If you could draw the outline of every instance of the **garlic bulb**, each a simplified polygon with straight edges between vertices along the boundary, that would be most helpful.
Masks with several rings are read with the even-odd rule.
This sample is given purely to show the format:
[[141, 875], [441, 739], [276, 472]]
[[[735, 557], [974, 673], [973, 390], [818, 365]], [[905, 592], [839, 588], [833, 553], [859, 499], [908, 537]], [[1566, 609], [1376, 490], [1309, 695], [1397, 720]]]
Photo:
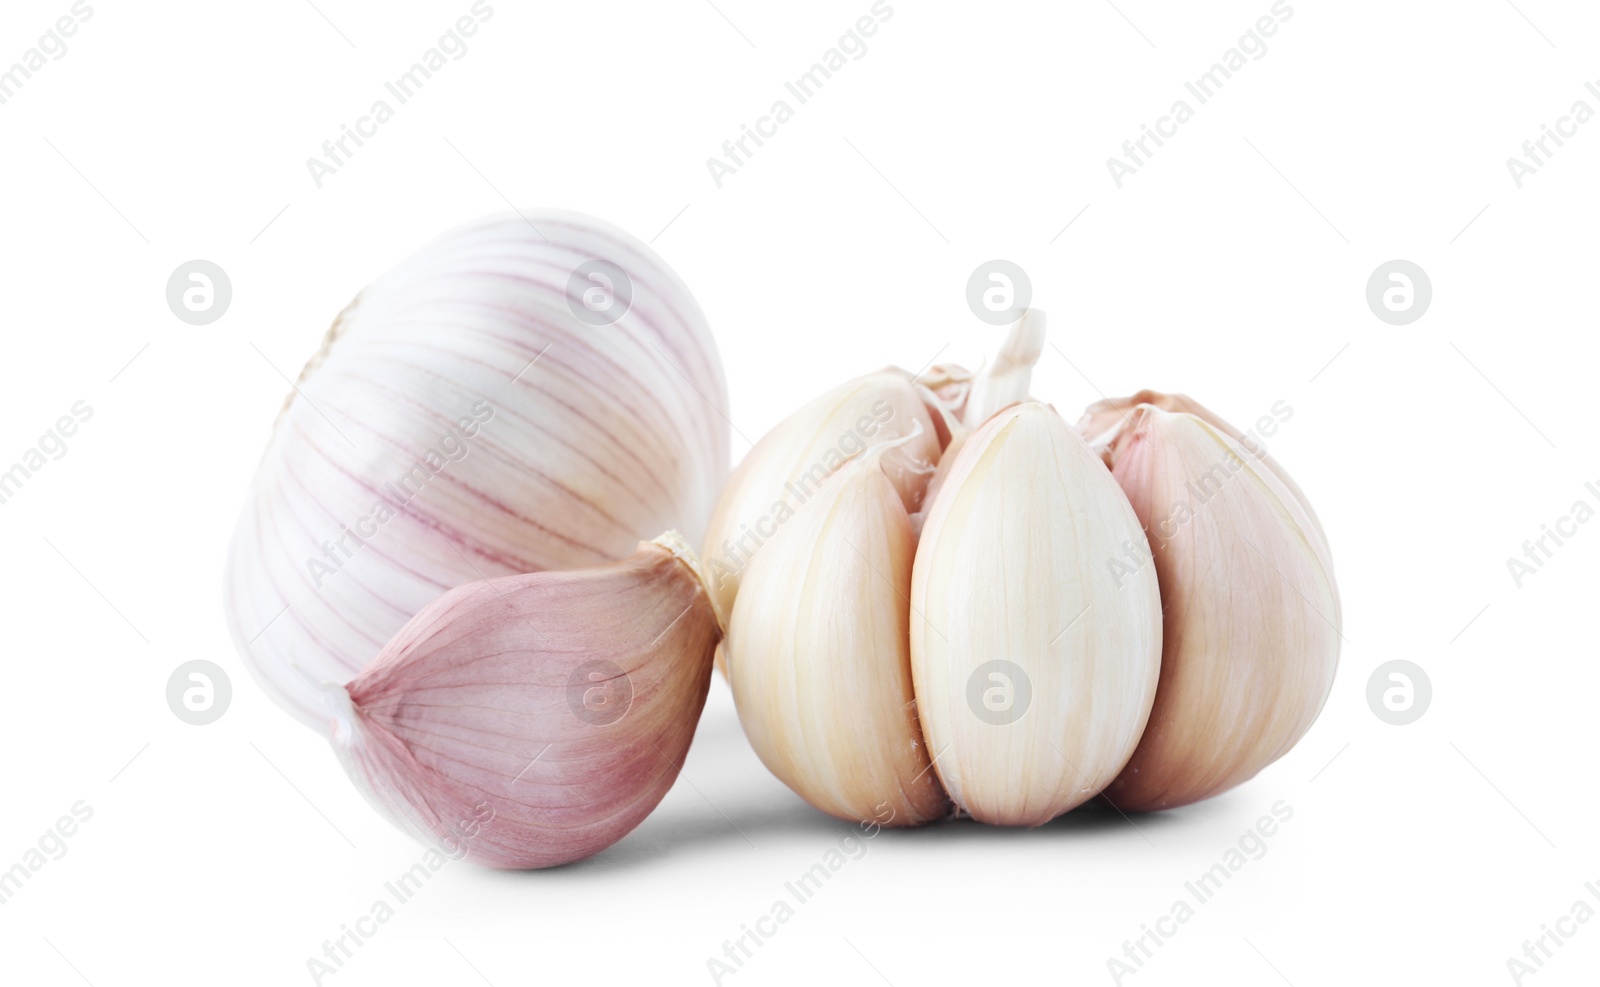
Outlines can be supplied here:
[[1134, 755], [1106, 795], [1127, 811], [1172, 808], [1213, 796], [1243, 782], [1288, 751], [1311, 726], [1331, 690], [1340, 643], [1338, 596], [1323, 542], [1301, 493], [1280, 480], [1280, 469], [1259, 460], [1218, 426], [1196, 414], [1171, 412], [1141, 404], [1105, 442], [1115, 475], [1149, 537], [1147, 547], [1100, 562], [1124, 582], [1157, 574], [1166, 614], [1160, 681], [1148, 726]]
[[727, 389], [705, 317], [681, 281], [647, 245], [597, 220], [573, 214], [538, 212], [487, 217], [440, 238], [370, 286], [340, 315], [279, 418], [235, 534], [225, 582], [230, 628], [248, 667], [276, 700], [308, 724], [326, 729], [316, 682], [348, 682], [409, 619], [445, 591], [464, 582], [516, 573], [592, 565], [628, 556], [637, 541], [673, 526], [698, 541], [728, 466]]
[[945, 814], [949, 805], [933, 773], [917, 716], [910, 671], [907, 600], [916, 541], [903, 491], [886, 476], [882, 460], [903, 451], [879, 446], [844, 465], [769, 539], [748, 566], [731, 617], [726, 652], [730, 659], [729, 678], [745, 734], [767, 768], [814, 806], [847, 821], [888, 820], [890, 825], [919, 825]]
[[1101, 461], [1051, 408], [1029, 401], [995, 413], [966, 440], [929, 508], [914, 562], [910, 600], [910, 644], [915, 693], [925, 735], [942, 783], [960, 810], [981, 821], [1006, 825], [1039, 826], [1097, 794], [1114, 779], [1136, 746], [1150, 712], [1161, 664], [1161, 602], [1154, 573], [1148, 567], [1117, 584], [1104, 561], [1145, 540], [1134, 512]]
[[374, 805], [425, 843], [445, 842], [476, 862], [496, 868], [545, 868], [586, 858], [625, 836], [657, 805], [676, 777], [707, 695], [718, 625], [688, 548], [670, 532], [621, 562], [584, 570], [508, 576], [454, 588], [415, 616], [352, 683], [332, 690], [334, 747], [348, 771]]

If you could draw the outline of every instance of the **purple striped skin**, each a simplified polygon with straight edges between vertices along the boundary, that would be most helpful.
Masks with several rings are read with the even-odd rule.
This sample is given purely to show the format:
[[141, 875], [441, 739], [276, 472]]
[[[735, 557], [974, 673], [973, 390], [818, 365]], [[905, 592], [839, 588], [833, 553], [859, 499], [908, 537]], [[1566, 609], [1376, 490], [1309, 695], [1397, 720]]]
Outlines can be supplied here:
[[[402, 828], [445, 853], [496, 868], [545, 868], [584, 859], [621, 839], [650, 813], [675, 780], [707, 695], [718, 626], [704, 587], [687, 565], [656, 544], [644, 544], [624, 562], [579, 571], [511, 576], [454, 588], [413, 618], [370, 665], [340, 693], [332, 743], [349, 772], [371, 801]], [[574, 675], [595, 661], [604, 663], [619, 676], [573, 690]], [[626, 700], [600, 714], [576, 699], [588, 689], [606, 690], [601, 698]]]
[[[648, 246], [601, 222], [574, 214], [523, 211], [488, 217], [444, 235], [360, 293], [303, 375], [278, 421], [236, 530], [225, 577], [225, 606], [236, 645], [253, 675], [276, 701], [315, 730], [330, 729], [321, 687], [349, 682], [412, 616], [447, 590], [468, 582], [513, 574], [596, 565], [628, 556], [639, 541], [674, 528], [697, 544], [728, 470], [729, 444], [724, 376], [708, 325], [685, 285]], [[596, 327], [578, 320], [567, 306], [566, 281], [575, 266], [598, 257], [618, 264], [633, 283], [633, 305], [616, 324]], [[393, 485], [449, 433], [466, 443], [467, 453], [430, 476], [409, 499], [392, 496]], [[457, 422], [487, 406], [493, 414], [465, 438]], [[380, 525], [371, 520], [380, 502], [394, 516]]]

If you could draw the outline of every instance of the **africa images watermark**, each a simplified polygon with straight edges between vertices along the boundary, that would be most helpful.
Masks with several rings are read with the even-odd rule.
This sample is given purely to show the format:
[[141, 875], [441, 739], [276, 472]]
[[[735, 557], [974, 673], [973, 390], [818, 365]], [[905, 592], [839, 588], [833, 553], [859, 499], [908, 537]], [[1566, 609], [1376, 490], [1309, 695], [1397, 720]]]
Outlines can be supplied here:
[[92, 18], [94, 11], [85, 0], [78, 0], [70, 7], [70, 14], [59, 17], [38, 40], [34, 46], [26, 50], [16, 62], [0, 71], [0, 106], [15, 98], [24, 85], [48, 65], [51, 60], [58, 61], [66, 55], [69, 49], [65, 39], [74, 36], [83, 24]]
[[[1525, 579], [1537, 574], [1554, 555], [1556, 549], [1562, 547], [1579, 533], [1581, 527], [1597, 515], [1596, 507], [1587, 500], [1580, 498], [1572, 504], [1569, 513], [1558, 518], [1551, 524], [1541, 524], [1542, 534], [1536, 539], [1524, 541], [1522, 545], [1525, 561], [1514, 556], [1507, 557], [1506, 565], [1517, 589], [1523, 588]], [[1587, 492], [1600, 505], [1600, 483], [1590, 481], [1584, 485]]]
[[495, 408], [486, 399], [473, 404], [471, 415], [464, 415], [454, 423], [454, 430], [442, 434], [434, 447], [427, 449], [397, 480], [386, 482], [382, 489], [382, 497], [375, 502], [369, 512], [356, 520], [354, 528], [341, 523], [341, 535], [321, 542], [323, 556], [308, 556], [305, 563], [315, 588], [320, 591], [327, 577], [336, 573], [390, 521], [407, 507], [449, 464], [458, 463], [467, 457], [472, 447], [469, 440], [477, 436], [480, 428], [494, 418]]
[[797, 914], [797, 907], [811, 901], [826, 883], [850, 861], [864, 858], [869, 850], [867, 841], [873, 838], [894, 819], [895, 811], [885, 801], [876, 804], [874, 819], [859, 822], [860, 836], [850, 831], [839, 838], [837, 847], [830, 847], [819, 860], [793, 880], [784, 882], [785, 896], [774, 900], [767, 913], [749, 924], [741, 923], [741, 933], [734, 939], [724, 941], [721, 956], [707, 957], [706, 965], [714, 984], [721, 985], [725, 978], [738, 973], [760, 948]]
[[[737, 579], [756, 551], [814, 495], [826, 479], [850, 460], [867, 449], [871, 439], [893, 418], [894, 410], [887, 400], [880, 399], [870, 407], [871, 414], [862, 416], [817, 460], [785, 482], [782, 491], [777, 494], [768, 512], [757, 518], [753, 524], [744, 524], [736, 536], [724, 541], [719, 553], [709, 561], [714, 588], [720, 590], [731, 580]], [[795, 507], [790, 505], [791, 496], [796, 501]]]
[[[870, 9], [872, 16], [864, 15], [806, 71], [793, 81], [784, 81], [784, 90], [801, 105], [807, 102], [839, 71], [851, 60], [859, 61], [869, 51], [865, 39], [876, 34], [880, 26], [892, 18], [894, 10], [886, 0], [875, 0]], [[780, 126], [794, 117], [796, 110], [787, 100], [781, 98], [772, 102], [767, 114], [757, 118], [754, 128], [741, 123], [741, 134], [722, 143], [723, 158], [708, 157], [706, 164], [711, 177], [717, 188], [753, 158], [754, 152], [749, 145], [752, 141], [757, 149], [765, 145], [763, 139], [775, 137]]]
[[[492, 18], [494, 10], [486, 0], [475, 0], [470, 10], [472, 16], [462, 15], [439, 39], [436, 45], [426, 50], [419, 60], [393, 80], [384, 82], [384, 90], [400, 105], [407, 103], [450, 61], [458, 61], [466, 55], [468, 47], [464, 39], [475, 35], [481, 26]], [[323, 158], [309, 157], [305, 164], [317, 189], [353, 159], [355, 151], [364, 146], [364, 140], [376, 137], [380, 127], [393, 119], [396, 110], [387, 99], [381, 98], [372, 103], [367, 113], [357, 118], [354, 127], [341, 123], [341, 135], [322, 144]]]
[[[1127, 585], [1127, 577], [1137, 574], [1154, 560], [1153, 540], [1163, 546], [1174, 538], [1183, 525], [1188, 523], [1246, 467], [1247, 460], [1230, 450], [1226, 456], [1195, 477], [1190, 478], [1183, 488], [1189, 499], [1177, 501], [1166, 515], [1145, 526], [1146, 539], [1136, 542], [1132, 539], [1124, 540], [1122, 557], [1110, 556], [1105, 562], [1117, 588]], [[1272, 404], [1270, 416], [1261, 416], [1239, 444], [1256, 463], [1264, 460], [1269, 452], [1261, 436], [1272, 437], [1281, 425], [1293, 418], [1294, 410], [1284, 399]]]
[[25, 450], [8, 469], [0, 468], [0, 505], [5, 505], [15, 498], [25, 484], [51, 461], [60, 461], [69, 451], [67, 440], [76, 435], [78, 428], [92, 418], [94, 410], [86, 401], [80, 400], [71, 405], [70, 414], [60, 416], [51, 428], [42, 434], [35, 445]]
[[1196, 878], [1183, 884], [1188, 896], [1175, 899], [1166, 914], [1151, 923], [1141, 925], [1141, 935], [1131, 940], [1124, 940], [1121, 956], [1109, 956], [1106, 961], [1108, 971], [1117, 985], [1121, 985], [1126, 977], [1137, 974], [1178, 931], [1198, 914], [1197, 909], [1212, 900], [1232, 877], [1252, 861], [1260, 861], [1268, 852], [1268, 840], [1277, 833], [1280, 826], [1292, 819], [1295, 809], [1284, 800], [1279, 800], [1271, 806], [1270, 815], [1263, 815], [1222, 854], [1220, 859]]
[[[1508, 157], [1506, 163], [1511, 178], [1519, 190], [1524, 186], [1524, 177], [1530, 177], [1552, 161], [1555, 154], [1549, 145], [1553, 142], [1557, 150], [1565, 145], [1563, 138], [1574, 138], [1578, 133], [1578, 128], [1595, 118], [1596, 110], [1585, 99], [1577, 99], [1570, 108], [1569, 113], [1557, 118], [1554, 128], [1541, 122], [1541, 136], [1523, 141], [1522, 148], [1524, 158]], [[1600, 102], [1600, 86], [1594, 81], [1585, 81], [1585, 90]]]
[[28, 881], [49, 862], [62, 860], [69, 850], [67, 840], [76, 834], [80, 825], [93, 818], [95, 809], [85, 801], [79, 800], [70, 807], [70, 815], [63, 814], [40, 837], [35, 846], [26, 850], [19, 861], [6, 870], [0, 870], [0, 905], [8, 904]]
[[[1292, 18], [1294, 11], [1285, 0], [1275, 0], [1270, 10], [1272, 16], [1262, 15], [1251, 28], [1206, 71], [1193, 81], [1184, 81], [1184, 88], [1203, 106], [1250, 61], [1259, 61], [1269, 50], [1265, 38], [1273, 37], [1282, 25]], [[1133, 176], [1154, 157], [1154, 152], [1147, 144], [1152, 141], [1157, 149], [1165, 145], [1163, 139], [1176, 136], [1180, 126], [1192, 120], [1197, 110], [1181, 97], [1172, 103], [1167, 114], [1157, 118], [1153, 130], [1149, 125], [1141, 124], [1142, 135], [1122, 143], [1124, 158], [1108, 157], [1105, 163], [1118, 190], [1123, 187], [1124, 178]]]
[[[1551, 923], [1542, 923], [1540, 935], [1530, 940], [1524, 940], [1520, 957], [1515, 955], [1507, 958], [1506, 966], [1515, 984], [1521, 985], [1526, 977], [1542, 972], [1546, 962], [1556, 957], [1555, 949], [1561, 948], [1578, 933], [1580, 926], [1585, 925], [1597, 914], [1595, 906], [1580, 897], [1572, 903], [1567, 913], [1558, 917]], [[1584, 883], [1584, 891], [1600, 903], [1600, 880]]]
[[394, 879], [384, 883], [385, 895], [374, 899], [367, 913], [341, 926], [341, 933], [333, 939], [324, 941], [321, 955], [306, 958], [306, 967], [315, 984], [322, 984], [325, 978], [338, 973], [366, 942], [376, 936], [380, 928], [395, 917], [398, 907], [409, 903], [431, 877], [449, 863], [467, 857], [470, 841], [479, 837], [484, 827], [496, 817], [495, 809], [486, 802], [478, 802], [472, 809], [472, 814], [453, 825], [451, 833], [440, 838], [437, 847], [428, 847], [420, 860]]

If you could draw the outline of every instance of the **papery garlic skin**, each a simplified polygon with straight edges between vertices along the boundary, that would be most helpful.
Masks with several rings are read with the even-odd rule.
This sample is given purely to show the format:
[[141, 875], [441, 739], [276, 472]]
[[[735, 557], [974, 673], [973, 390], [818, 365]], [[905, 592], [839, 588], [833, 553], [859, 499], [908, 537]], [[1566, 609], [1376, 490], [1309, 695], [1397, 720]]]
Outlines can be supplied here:
[[770, 771], [818, 809], [845, 820], [895, 826], [919, 825], [947, 814], [949, 804], [930, 765], [911, 685], [907, 604], [916, 539], [902, 495], [885, 474], [882, 459], [900, 451], [878, 449], [843, 466], [763, 547], [747, 568], [730, 620], [725, 650], [730, 659], [729, 678], [742, 725], [753, 748]]
[[1129, 427], [1117, 442], [1114, 474], [1148, 533], [1153, 565], [1122, 557], [1114, 566], [1125, 575], [1130, 566], [1157, 573], [1166, 613], [1160, 684], [1148, 725], [1133, 757], [1106, 794], [1113, 804], [1126, 811], [1173, 808], [1216, 795], [1245, 781], [1288, 751], [1313, 724], [1332, 687], [1340, 644], [1338, 595], [1331, 570], [1323, 561], [1310, 514], [1274, 470], [1200, 416], [1143, 405], [1131, 410]]
[[[331, 330], [323, 350], [308, 364], [273, 433], [237, 529], [227, 567], [225, 603], [234, 640], [251, 671], [277, 702], [318, 730], [326, 724], [315, 682], [348, 682], [407, 621], [446, 590], [468, 581], [517, 573], [591, 565], [626, 557], [640, 539], [674, 526], [698, 542], [728, 467], [727, 387], [705, 318], [682, 282], [648, 246], [605, 223], [572, 213], [528, 212], [490, 216], [444, 235], [361, 292]], [[623, 269], [632, 299], [615, 323], [597, 325], [579, 318], [584, 296], [601, 283], [573, 275], [578, 266], [600, 258]]]
[[1118, 587], [1103, 562], [1144, 538], [1132, 509], [1099, 459], [1051, 408], [1029, 401], [996, 413], [967, 440], [929, 509], [914, 562], [911, 594], [911, 652], [915, 692], [926, 738], [944, 786], [960, 810], [983, 822], [1037, 827], [1092, 797], [1112, 781], [1135, 748], [1149, 715], [1161, 663], [1161, 604], [1153, 569], [1134, 574]]
[[[889, 369], [852, 380], [807, 403], [762, 437], [739, 464], [725, 486], [711, 519], [700, 557], [720, 616], [726, 620], [732, 612], [745, 569], [764, 547], [824, 485], [830, 475], [873, 444], [907, 438], [900, 462], [934, 464], [939, 458], [940, 430], [927, 405], [932, 396], [914, 385], [905, 373]], [[907, 501], [926, 486], [926, 477], [904, 471], [893, 478]]]
[[709, 689], [712, 655], [720, 630], [686, 546], [670, 534], [621, 562], [584, 570], [510, 576], [457, 587], [417, 614], [349, 686], [335, 689], [332, 743], [347, 771], [375, 806], [424, 843], [464, 849], [465, 858], [495, 868], [544, 868], [584, 859], [619, 840], [643, 820], [671, 787], [691, 741]]

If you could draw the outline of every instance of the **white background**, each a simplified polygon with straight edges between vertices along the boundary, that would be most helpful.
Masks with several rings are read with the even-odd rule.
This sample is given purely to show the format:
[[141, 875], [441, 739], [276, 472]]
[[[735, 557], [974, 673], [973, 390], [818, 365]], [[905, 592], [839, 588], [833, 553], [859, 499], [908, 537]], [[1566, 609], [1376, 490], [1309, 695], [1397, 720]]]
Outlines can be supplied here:
[[[1072, 418], [1089, 401], [1146, 387], [1188, 392], [1242, 426], [1284, 399], [1296, 412], [1272, 445], [1321, 513], [1337, 559], [1348, 643], [1323, 716], [1290, 756], [1213, 802], [1130, 822], [1093, 807], [1030, 833], [956, 823], [878, 837], [726, 984], [1113, 983], [1106, 965], [1280, 798], [1295, 816], [1135, 977], [1132, 984], [1513, 983], [1505, 961], [1600, 882], [1595, 823], [1596, 566], [1600, 524], [1591, 523], [1519, 590], [1505, 564], [1600, 481], [1594, 410], [1597, 120], [1518, 189], [1504, 163], [1600, 79], [1600, 11], [1554, 0], [1334, 4], [1297, 1], [1275, 38], [1120, 190], [1105, 165], [1270, 8], [1270, 1], [895, 4], [892, 20], [719, 190], [704, 163], [856, 22], [869, 0], [826, 0], [776, 11], [750, 0], [524, 5], [501, 0], [469, 48], [319, 190], [304, 165], [471, 6], [468, 1], [277, 3], [95, 4], [92, 19], [0, 112], [0, 278], [5, 306], [0, 386], [0, 462], [9, 465], [79, 399], [95, 416], [0, 513], [0, 605], [7, 677], [0, 695], [0, 867], [10, 867], [79, 799], [95, 815], [0, 913], [0, 979], [24, 984], [307, 984], [310, 958], [422, 852], [369, 810], [320, 739], [274, 707], [248, 678], [226, 635], [218, 590], [226, 543], [286, 384], [333, 317], [357, 289], [439, 232], [511, 202], [589, 211], [654, 242], [708, 311], [730, 380], [734, 455], [803, 401], [860, 372], [939, 359], [976, 366], [998, 335], [964, 307], [967, 274], [993, 256], [1022, 264], [1053, 329], [1033, 390]], [[718, 678], [684, 775], [656, 813], [619, 845], [558, 872], [498, 873], [453, 863], [327, 984], [712, 983], [705, 964], [850, 828], [809, 808], [760, 767]], [[163, 300], [168, 274], [196, 256], [222, 264], [235, 286], [231, 311], [207, 328], [179, 323]], [[234, 678], [234, 705], [216, 725], [192, 728], [171, 715], [163, 688], [178, 663], [215, 660]], [[1365, 305], [1367, 275], [1392, 257], [1416, 261], [1432, 276], [1433, 306], [1412, 326], [1385, 325]], [[1364, 699], [1371, 671], [1397, 657], [1427, 669], [1434, 705], [1413, 726], [1386, 726]], [[0, 11], [0, 66], [22, 54], [70, 5], [68, 0], [9, 0]], [[1600, 962], [1597, 919], [1526, 983], [1592, 983]]]

